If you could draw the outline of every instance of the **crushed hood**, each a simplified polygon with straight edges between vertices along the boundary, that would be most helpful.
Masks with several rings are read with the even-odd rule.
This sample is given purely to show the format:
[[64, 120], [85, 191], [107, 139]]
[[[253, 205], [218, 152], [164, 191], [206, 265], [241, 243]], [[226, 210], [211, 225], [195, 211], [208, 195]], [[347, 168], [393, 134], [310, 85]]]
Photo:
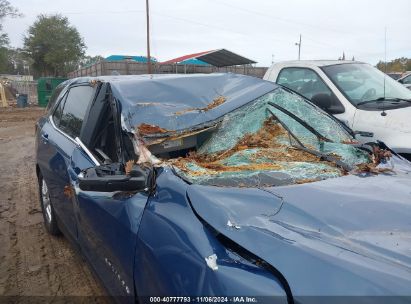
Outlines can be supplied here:
[[411, 180], [408, 166], [408, 172], [401, 172], [394, 176], [383, 175], [362, 177], [352, 175], [309, 184], [263, 189], [250, 189], [216, 188], [208, 186], [190, 185], [187, 194], [196, 213], [217, 231], [275, 267], [286, 278], [294, 295], [411, 295]]

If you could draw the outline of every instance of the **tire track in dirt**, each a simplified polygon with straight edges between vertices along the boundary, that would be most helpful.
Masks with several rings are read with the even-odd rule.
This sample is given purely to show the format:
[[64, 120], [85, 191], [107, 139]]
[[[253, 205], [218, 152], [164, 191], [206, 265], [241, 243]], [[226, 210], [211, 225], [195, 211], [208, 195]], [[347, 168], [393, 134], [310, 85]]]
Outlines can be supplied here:
[[42, 111], [37, 110], [30, 114], [30, 120], [26, 121], [19, 118], [17, 122], [8, 120], [6, 114], [0, 112], [0, 117], [8, 121], [8, 129], [0, 125], [0, 137], [6, 135], [8, 140], [0, 140], [0, 213], [0, 296], [46, 296], [49, 302], [53, 297], [68, 296], [87, 296], [87, 298], [75, 298], [76, 302], [93, 303], [107, 302], [109, 300], [99, 297], [107, 295], [80, 255], [76, 253], [64, 237], [54, 237], [48, 234], [44, 227], [38, 196], [37, 178], [35, 173], [34, 144], [34, 129], [32, 115], [39, 115]]

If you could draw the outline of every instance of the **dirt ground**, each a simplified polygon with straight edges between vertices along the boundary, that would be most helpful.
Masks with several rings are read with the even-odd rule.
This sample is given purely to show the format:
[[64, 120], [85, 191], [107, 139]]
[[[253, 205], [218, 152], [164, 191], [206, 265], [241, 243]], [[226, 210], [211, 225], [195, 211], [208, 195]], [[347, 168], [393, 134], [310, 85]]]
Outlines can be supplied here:
[[98, 280], [94, 277], [89, 267], [80, 255], [74, 251], [72, 245], [63, 237], [54, 237], [47, 234], [43, 224], [43, 220], [38, 199], [38, 193], [34, 162], [34, 126], [37, 118], [44, 113], [44, 108], [30, 107], [24, 109], [10, 108], [4, 109], [0, 107], [0, 303], [9, 302], [13, 299], [7, 296], [19, 296], [19, 298], [14, 298], [13, 302], [51, 302], [55, 303], [70, 296], [69, 302], [100, 303], [106, 303], [110, 300], [101, 297], [106, 295]]

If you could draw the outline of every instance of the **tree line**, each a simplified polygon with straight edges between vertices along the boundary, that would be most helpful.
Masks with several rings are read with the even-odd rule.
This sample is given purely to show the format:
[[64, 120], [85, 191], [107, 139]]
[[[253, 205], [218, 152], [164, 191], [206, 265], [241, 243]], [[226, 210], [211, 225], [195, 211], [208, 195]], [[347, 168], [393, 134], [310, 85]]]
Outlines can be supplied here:
[[377, 68], [381, 70], [381, 71], [394, 72], [401, 72], [411, 71], [411, 59], [403, 57], [399, 58], [398, 58], [386, 63], [386, 65], [384, 61], [380, 61], [377, 65]]
[[8, 0], [0, 0], [0, 74], [18, 74], [22, 75], [29, 74], [34, 75], [36, 78], [42, 76], [66, 76], [68, 72], [72, 71], [80, 67], [92, 64], [103, 59], [101, 56], [88, 56], [85, 54], [86, 46], [83, 39], [76, 28], [70, 24], [68, 18], [58, 14], [52, 15], [39, 15], [35, 21], [28, 29], [24, 36], [22, 48], [14, 48], [10, 46], [9, 38], [3, 29], [3, 23], [6, 18], [18, 18], [23, 17], [21, 13], [16, 7], [12, 6]]

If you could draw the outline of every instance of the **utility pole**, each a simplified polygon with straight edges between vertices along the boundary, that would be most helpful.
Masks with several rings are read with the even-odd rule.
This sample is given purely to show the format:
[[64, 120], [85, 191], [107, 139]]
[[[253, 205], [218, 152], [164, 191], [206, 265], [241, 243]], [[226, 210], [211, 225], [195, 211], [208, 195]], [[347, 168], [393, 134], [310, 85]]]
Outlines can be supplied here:
[[295, 45], [298, 46], [298, 60], [300, 60], [301, 50], [301, 33], [299, 37], [299, 42], [296, 42]]
[[150, 24], [149, 15], [149, 0], [146, 0], [146, 18], [147, 24], [146, 29], [147, 27], [147, 70], [148, 74], [152, 74], [151, 58], [150, 53], [150, 33], [149, 22]]

